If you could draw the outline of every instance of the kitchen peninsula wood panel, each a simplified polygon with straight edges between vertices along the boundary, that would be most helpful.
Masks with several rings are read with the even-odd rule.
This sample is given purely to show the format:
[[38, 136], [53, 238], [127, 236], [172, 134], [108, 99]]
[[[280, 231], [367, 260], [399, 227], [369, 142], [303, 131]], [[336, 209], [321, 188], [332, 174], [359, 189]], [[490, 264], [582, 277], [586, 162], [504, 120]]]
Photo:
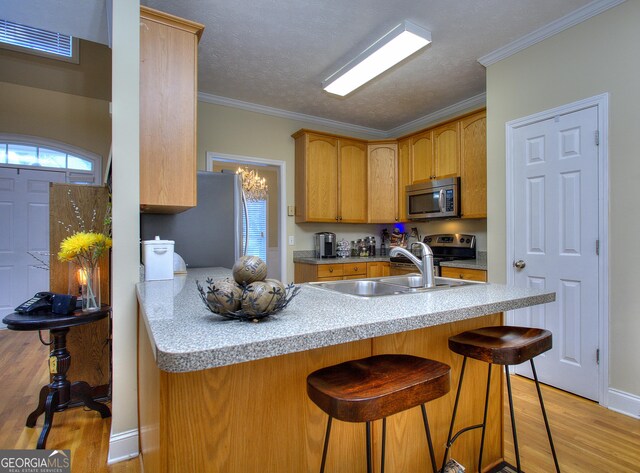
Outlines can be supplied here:
[[[487, 316], [414, 331], [405, 335], [394, 335], [358, 341], [216, 368], [184, 373], [170, 373], [157, 369], [144, 320], [139, 321], [139, 351], [140, 439], [144, 470], [162, 473], [189, 471], [223, 471], [232, 473], [285, 472], [317, 472], [320, 464], [327, 416], [307, 398], [305, 377], [318, 368], [383, 352], [412, 353], [450, 363], [452, 367], [452, 391], [443, 398], [427, 405], [437, 458], [442, 458], [460, 364], [448, 350], [447, 339], [451, 334], [499, 322], [500, 314]], [[419, 408], [388, 418], [387, 472], [424, 471], [427, 451]], [[333, 423], [326, 470], [335, 473], [349, 473], [366, 470], [364, 424], [337, 422]], [[501, 383], [496, 375], [491, 403], [489, 423], [497, 428], [487, 436], [485, 447], [485, 464], [497, 463], [502, 456], [501, 401]], [[453, 448], [453, 456], [463, 464], [474, 465], [478, 448], [471, 445], [477, 435], [468, 433], [469, 439], [460, 439]], [[462, 399], [458, 415], [461, 425], [476, 423], [483, 410], [476, 411], [477, 403]], [[486, 366], [469, 362], [468, 369], [469, 383], [486, 379]], [[375, 422], [373, 452], [376, 459], [380, 459], [380, 422]]]
[[196, 169], [197, 129], [197, 47], [204, 25], [141, 6], [140, 53], [140, 204], [142, 212], [177, 213], [197, 205]]

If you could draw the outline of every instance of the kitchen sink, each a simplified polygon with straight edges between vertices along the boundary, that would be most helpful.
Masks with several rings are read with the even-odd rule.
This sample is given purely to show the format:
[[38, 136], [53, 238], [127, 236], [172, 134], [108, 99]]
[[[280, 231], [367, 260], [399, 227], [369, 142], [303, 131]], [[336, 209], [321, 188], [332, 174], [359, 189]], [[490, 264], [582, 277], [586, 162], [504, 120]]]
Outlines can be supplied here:
[[449, 278], [435, 277], [436, 286], [431, 288], [426, 288], [422, 287], [422, 277], [418, 275], [401, 276], [355, 280], [345, 280], [322, 282], [313, 282], [309, 284], [319, 288], [361, 297], [372, 297], [415, 293], [454, 288], [474, 284], [483, 284], [476, 282]]

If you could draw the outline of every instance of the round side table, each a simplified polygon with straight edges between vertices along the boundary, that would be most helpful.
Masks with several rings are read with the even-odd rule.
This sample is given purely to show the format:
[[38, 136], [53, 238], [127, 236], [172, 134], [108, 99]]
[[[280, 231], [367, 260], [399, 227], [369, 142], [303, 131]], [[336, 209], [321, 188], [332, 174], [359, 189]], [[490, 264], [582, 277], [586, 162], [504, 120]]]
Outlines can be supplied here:
[[3, 322], [9, 329], [19, 331], [30, 331], [49, 330], [52, 338], [53, 348], [49, 357], [50, 372], [53, 376], [52, 382], [42, 387], [39, 396], [39, 402], [37, 408], [27, 416], [26, 426], [31, 428], [35, 426], [38, 417], [44, 413], [45, 417], [43, 428], [38, 440], [36, 448], [44, 449], [52, 424], [54, 412], [64, 412], [72, 399], [78, 399], [88, 408], [99, 412], [102, 418], [110, 417], [111, 413], [107, 405], [94, 401], [91, 395], [91, 387], [87, 382], [79, 381], [72, 383], [67, 379], [66, 375], [71, 363], [71, 355], [66, 346], [66, 337], [70, 327], [88, 324], [103, 319], [110, 314], [111, 307], [103, 305], [100, 310], [86, 311], [79, 310], [67, 315], [56, 314], [49, 312], [42, 312], [30, 315], [14, 313], [10, 314], [3, 318]]

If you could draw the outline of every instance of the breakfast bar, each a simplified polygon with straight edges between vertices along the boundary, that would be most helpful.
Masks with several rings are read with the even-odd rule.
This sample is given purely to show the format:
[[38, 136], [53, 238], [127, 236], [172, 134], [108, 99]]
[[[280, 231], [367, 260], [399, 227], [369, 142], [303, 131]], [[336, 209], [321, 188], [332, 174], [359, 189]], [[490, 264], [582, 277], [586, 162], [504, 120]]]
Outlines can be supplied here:
[[[485, 283], [419, 293], [366, 298], [336, 293], [307, 284], [283, 311], [257, 323], [229, 320], [209, 312], [200, 299], [195, 282], [230, 276], [231, 271], [223, 268], [201, 268], [173, 280], [138, 283], [137, 288], [139, 307], [138, 359], [139, 365], [140, 440], [145, 471], [316, 472], [319, 468], [327, 416], [306, 397], [306, 376], [318, 368], [381, 353], [403, 353], [426, 357], [451, 365], [453, 387], [457, 384], [462, 359], [448, 350], [447, 338], [463, 331], [502, 323], [502, 312], [554, 301], [555, 293]], [[420, 413], [412, 410], [390, 417], [387, 425], [386, 468], [387, 472], [430, 472]], [[325, 469], [332, 472], [365, 471], [364, 425], [335, 422]], [[487, 368], [471, 359], [465, 375], [466, 396], [461, 399], [457, 418], [462, 425], [480, 422]], [[494, 371], [483, 465], [497, 464], [503, 457], [502, 432], [502, 389], [499, 370]], [[437, 457], [442, 459], [455, 391], [429, 404], [429, 418]], [[463, 465], [472, 466], [478, 453], [480, 432], [472, 431], [458, 438], [450, 455]], [[373, 423], [373, 458], [379, 458], [380, 425]]]

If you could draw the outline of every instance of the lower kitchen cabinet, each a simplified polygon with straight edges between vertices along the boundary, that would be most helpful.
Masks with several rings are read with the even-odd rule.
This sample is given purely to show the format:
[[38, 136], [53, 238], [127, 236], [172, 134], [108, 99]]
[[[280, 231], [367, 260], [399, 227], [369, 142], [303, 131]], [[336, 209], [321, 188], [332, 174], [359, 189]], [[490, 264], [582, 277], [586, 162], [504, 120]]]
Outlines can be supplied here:
[[445, 267], [441, 266], [441, 276], [444, 277], [469, 280], [487, 282], [487, 272], [483, 270], [464, 268]]
[[389, 275], [389, 262], [358, 262], [356, 263], [339, 263], [319, 264], [295, 263], [294, 268], [294, 283], [300, 283], [349, 279], [362, 279], [368, 277], [380, 277]]
[[367, 264], [367, 278], [380, 277], [385, 277], [390, 275], [390, 262], [371, 262]]

